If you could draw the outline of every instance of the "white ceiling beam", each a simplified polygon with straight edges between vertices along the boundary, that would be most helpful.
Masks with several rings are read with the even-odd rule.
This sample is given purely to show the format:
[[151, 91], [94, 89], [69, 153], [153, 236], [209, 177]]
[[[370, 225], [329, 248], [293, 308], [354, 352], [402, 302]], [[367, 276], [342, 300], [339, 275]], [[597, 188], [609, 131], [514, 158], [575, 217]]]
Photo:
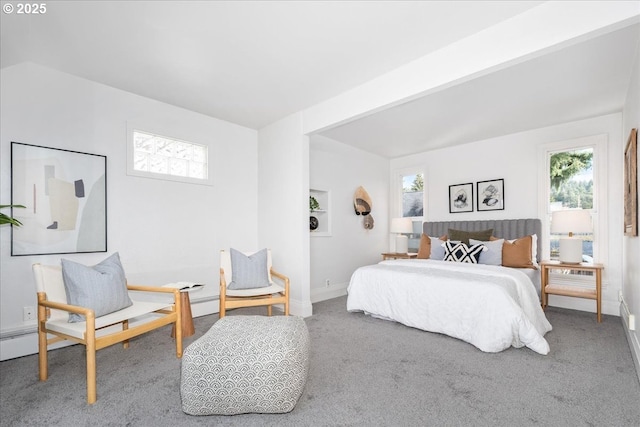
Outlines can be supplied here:
[[445, 47], [361, 85], [303, 111], [303, 130], [305, 134], [315, 133], [417, 98], [562, 48], [639, 22], [640, 18], [640, 2], [618, 1], [552, 1], [543, 4], [494, 26]]

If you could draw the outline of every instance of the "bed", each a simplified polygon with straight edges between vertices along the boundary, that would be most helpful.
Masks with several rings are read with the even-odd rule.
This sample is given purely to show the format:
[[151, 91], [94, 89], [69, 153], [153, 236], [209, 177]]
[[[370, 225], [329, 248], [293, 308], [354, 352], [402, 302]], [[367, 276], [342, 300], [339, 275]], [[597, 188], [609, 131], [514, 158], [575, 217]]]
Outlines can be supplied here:
[[[431, 258], [387, 260], [376, 264], [358, 268], [352, 275], [348, 289], [347, 310], [351, 312], [363, 312], [372, 316], [401, 323], [407, 326], [446, 335], [466, 341], [484, 352], [499, 352], [511, 347], [519, 348], [525, 346], [540, 354], [548, 354], [549, 346], [544, 336], [552, 328], [540, 306], [539, 293], [539, 279], [535, 261], [540, 259], [540, 246], [536, 242], [542, 228], [539, 219], [516, 219], [512, 220], [478, 221], [428, 222], [423, 223], [423, 239], [432, 243]], [[467, 236], [484, 235], [489, 229], [494, 240], [478, 240], [471, 238], [466, 250], [475, 245], [505, 248], [501, 258], [508, 267], [502, 266], [502, 261], [480, 264], [439, 259], [437, 252], [443, 245], [441, 237], [452, 234], [446, 249], [456, 245], [453, 234]], [[512, 247], [523, 242], [527, 243], [531, 265], [526, 268], [511, 261]], [[485, 248], [478, 253], [488, 257], [497, 255]], [[449, 251], [445, 254], [449, 257], [453, 254]], [[519, 247], [520, 255], [525, 250]]]

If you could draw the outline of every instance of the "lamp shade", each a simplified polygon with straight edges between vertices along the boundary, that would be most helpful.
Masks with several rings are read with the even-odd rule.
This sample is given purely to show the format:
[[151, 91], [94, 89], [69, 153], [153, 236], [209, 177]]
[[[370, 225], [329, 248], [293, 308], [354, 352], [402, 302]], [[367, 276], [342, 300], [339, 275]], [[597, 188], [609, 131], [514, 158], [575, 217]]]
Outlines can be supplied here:
[[552, 214], [551, 233], [558, 234], [568, 234], [568, 237], [559, 238], [559, 258], [561, 262], [568, 263], [578, 263], [582, 262], [582, 238], [572, 236], [575, 233], [587, 233], [592, 231], [591, 215], [588, 211], [580, 209], [570, 209], [566, 210], [554, 211]]
[[392, 233], [413, 233], [413, 224], [411, 218], [393, 218], [391, 222], [391, 226], [390, 231]]
[[560, 210], [552, 212], [551, 229], [551, 233], [558, 234], [569, 234], [570, 236], [575, 233], [588, 233], [592, 231], [592, 221], [589, 211], [581, 209], [570, 209], [566, 210]]

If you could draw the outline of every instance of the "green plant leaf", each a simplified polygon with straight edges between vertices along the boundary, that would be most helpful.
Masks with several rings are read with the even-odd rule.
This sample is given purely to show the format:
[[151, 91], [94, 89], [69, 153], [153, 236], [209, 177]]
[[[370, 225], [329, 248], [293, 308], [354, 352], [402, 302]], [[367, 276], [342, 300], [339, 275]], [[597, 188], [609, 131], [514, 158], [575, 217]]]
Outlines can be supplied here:
[[[0, 225], [7, 224], [11, 224], [15, 226], [21, 226], [22, 224], [20, 221], [5, 214], [1, 213], [0, 214]], [[25, 208], [25, 206], [21, 205], [0, 205], [0, 209], [7, 208]]]

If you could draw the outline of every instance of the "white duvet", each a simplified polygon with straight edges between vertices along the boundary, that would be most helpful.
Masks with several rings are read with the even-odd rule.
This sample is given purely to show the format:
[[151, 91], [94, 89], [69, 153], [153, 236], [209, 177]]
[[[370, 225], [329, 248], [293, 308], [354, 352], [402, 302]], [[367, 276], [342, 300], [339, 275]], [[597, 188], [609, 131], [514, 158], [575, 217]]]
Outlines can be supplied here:
[[518, 270], [497, 266], [468, 264], [431, 260], [414, 260], [387, 261], [359, 268], [352, 276], [348, 290], [347, 311], [358, 311], [420, 329], [444, 334], [463, 340], [486, 352], [499, 352], [511, 346], [518, 348], [526, 346], [540, 354], [547, 354], [550, 350], [544, 335], [552, 329], [541, 308], [538, 296], [533, 284], [525, 274]]

